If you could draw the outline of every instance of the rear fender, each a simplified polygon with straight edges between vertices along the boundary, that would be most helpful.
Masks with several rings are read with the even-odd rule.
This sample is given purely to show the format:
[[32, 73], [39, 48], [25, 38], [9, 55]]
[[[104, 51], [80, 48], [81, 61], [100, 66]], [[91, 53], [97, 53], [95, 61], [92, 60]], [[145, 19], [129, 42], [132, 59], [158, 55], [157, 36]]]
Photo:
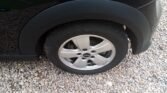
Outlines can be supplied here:
[[132, 43], [133, 53], [137, 54], [141, 52], [146, 49], [147, 43], [149, 42], [151, 30], [148, 21], [144, 15], [136, 9], [127, 5], [115, 1], [107, 0], [73, 0], [75, 1], [70, 1], [59, 4], [51, 7], [43, 11], [34, 17], [26, 24], [22, 30], [20, 35], [20, 39], [19, 43], [20, 51], [23, 54], [27, 54], [32, 55], [37, 54], [37, 45], [40, 39], [48, 30], [52, 29], [57, 26], [63, 24], [80, 20], [104, 20], [113, 22], [125, 25], [129, 28], [134, 38], [132, 38], [134, 43]]

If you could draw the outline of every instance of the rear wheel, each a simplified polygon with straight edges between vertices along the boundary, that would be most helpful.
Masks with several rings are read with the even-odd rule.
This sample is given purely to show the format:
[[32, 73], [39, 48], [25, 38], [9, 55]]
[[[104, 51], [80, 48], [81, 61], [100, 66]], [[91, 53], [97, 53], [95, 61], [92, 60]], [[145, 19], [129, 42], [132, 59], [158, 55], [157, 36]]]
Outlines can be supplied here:
[[125, 56], [127, 52], [128, 46], [128, 42], [126, 34], [124, 33], [122, 28], [118, 25], [109, 23], [81, 23], [79, 24], [73, 24], [62, 27], [57, 29], [51, 33], [50, 34], [46, 40], [45, 47], [45, 51], [48, 58], [55, 64], [62, 69], [67, 71], [70, 72], [80, 74], [90, 74], [99, 73], [107, 70], [111, 68], [116, 66]]

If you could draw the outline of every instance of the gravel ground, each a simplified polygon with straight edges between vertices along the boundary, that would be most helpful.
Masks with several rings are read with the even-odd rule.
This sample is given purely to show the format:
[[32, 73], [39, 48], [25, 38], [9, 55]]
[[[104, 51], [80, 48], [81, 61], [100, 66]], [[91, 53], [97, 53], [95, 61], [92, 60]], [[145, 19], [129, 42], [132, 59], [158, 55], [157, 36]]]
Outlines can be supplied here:
[[54, 66], [50, 63], [45, 60], [38, 61], [10, 62], [0, 62], [0, 93], [75, 93], [131, 93], [167, 93], [167, 36], [167, 0], [163, 0], [163, 6], [164, 10], [162, 18], [157, 30], [153, 37], [153, 43], [149, 50], [139, 55], [131, 55], [130, 51], [122, 63], [113, 69], [103, 73], [96, 75], [92, 75], [90, 76], [86, 75], [84, 76], [71, 74], [63, 71]]

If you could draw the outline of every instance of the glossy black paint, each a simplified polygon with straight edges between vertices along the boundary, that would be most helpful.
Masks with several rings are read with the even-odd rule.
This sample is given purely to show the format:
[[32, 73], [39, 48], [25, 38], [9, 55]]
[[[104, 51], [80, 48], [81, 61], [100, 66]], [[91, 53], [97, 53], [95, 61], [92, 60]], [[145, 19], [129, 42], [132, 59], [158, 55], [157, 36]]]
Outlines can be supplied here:
[[[141, 52], [145, 50], [149, 47], [150, 43], [151, 36], [153, 31], [153, 27], [157, 22], [159, 17], [157, 9], [160, 9], [160, 6], [157, 7], [156, 0], [99, 0], [44, 0], [15, 0], [15, 2], [12, 0], [1, 0], [0, 3], [0, 34], [1, 34], [0, 38], [0, 42], [2, 42], [0, 46], [0, 55], [5, 56], [11, 55], [16, 57], [21, 56], [25, 56], [29, 57], [34, 56], [40, 56], [42, 48], [38, 45], [43, 45], [44, 37], [47, 36], [48, 32], [55, 27], [59, 26], [65, 23], [84, 20], [99, 20], [115, 22], [120, 24], [124, 24], [128, 26], [128, 34], [130, 38], [131, 36], [132, 42], [133, 52], [136, 54]], [[72, 2], [76, 3], [76, 2], [80, 2], [79, 3], [72, 5], [67, 5]], [[94, 7], [99, 6], [97, 11]], [[79, 1], [88, 2], [84, 4]], [[8, 11], [3, 12], [6, 8]], [[5, 20], [2, 19], [7, 19]]]
[[157, 1], [155, 0], [114, 0], [112, 1], [116, 1], [127, 4], [136, 8], [138, 8], [150, 2]]
[[33, 6], [41, 4], [51, 2], [56, 0], [1, 0], [0, 3], [0, 8], [3, 9], [3, 8], [6, 9], [11, 9], [9, 10], [16, 9], [21, 9]]
[[[145, 48], [145, 45], [150, 42], [149, 41], [150, 37], [151, 29], [147, 20], [143, 14], [136, 9], [128, 6], [124, 4], [107, 0], [82, 0], [77, 2], [73, 1], [69, 2], [48, 8], [48, 9], [42, 12], [31, 20], [24, 28], [22, 31], [20, 40], [20, 47], [21, 51], [24, 51], [22, 53], [26, 54], [26, 53], [30, 54], [34, 54], [36, 51], [36, 47], [38, 43], [40, 38], [49, 30], [59, 25], [61, 25], [67, 23], [84, 20], [100, 20], [109, 21], [121, 24], [125, 24], [131, 30], [133, 34], [134, 32], [136, 39], [133, 40], [137, 43], [133, 45], [134, 49], [134, 53], [138, 53], [142, 51], [141, 49]], [[121, 11], [126, 11], [129, 13], [125, 13]], [[31, 40], [31, 42], [27, 41]]]
[[[56, 2], [61, 2], [72, 1], [70, 0], [1, 0], [0, 3], [0, 9], [21, 9], [36, 5], [43, 4], [43, 3]], [[155, 1], [153, 0], [114, 0], [112, 1], [116, 1], [124, 3], [135, 7], [139, 7], [142, 6], [142, 5], [147, 3], [151, 1]]]

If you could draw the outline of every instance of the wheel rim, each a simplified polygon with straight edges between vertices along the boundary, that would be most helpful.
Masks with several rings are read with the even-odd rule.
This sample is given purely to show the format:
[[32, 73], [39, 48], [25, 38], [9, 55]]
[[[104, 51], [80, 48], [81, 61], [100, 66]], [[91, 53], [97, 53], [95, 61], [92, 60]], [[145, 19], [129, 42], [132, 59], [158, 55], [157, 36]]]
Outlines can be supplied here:
[[112, 61], [115, 57], [116, 53], [116, 49], [113, 43], [105, 38], [100, 36], [94, 35], [80, 35], [71, 38], [67, 40], [60, 46], [58, 55], [60, 59], [63, 63], [64, 64], [69, 67], [73, 69], [82, 70], [93, 70], [101, 68], [107, 65], [112, 62]]

